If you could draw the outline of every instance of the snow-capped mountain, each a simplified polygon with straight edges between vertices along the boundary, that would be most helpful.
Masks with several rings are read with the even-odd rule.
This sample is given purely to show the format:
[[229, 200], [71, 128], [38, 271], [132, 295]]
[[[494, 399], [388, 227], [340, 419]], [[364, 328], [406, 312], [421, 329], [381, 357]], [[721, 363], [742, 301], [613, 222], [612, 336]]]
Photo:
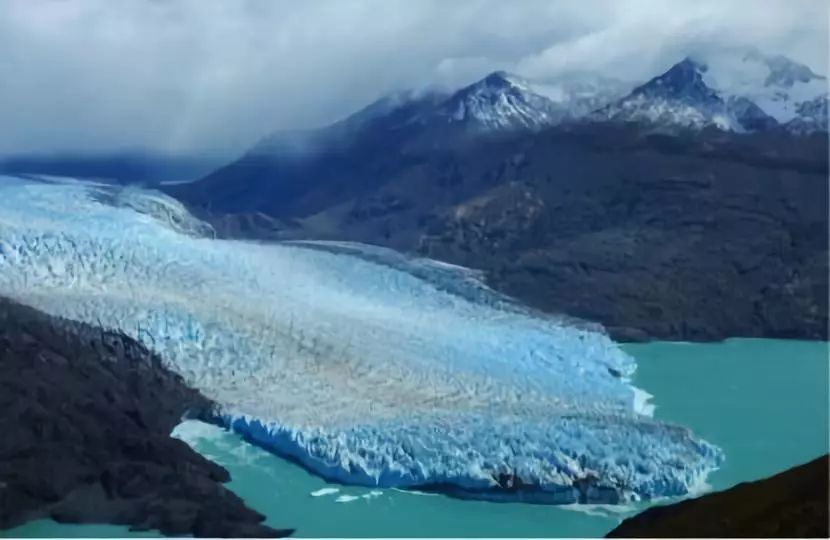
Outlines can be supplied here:
[[667, 127], [682, 127], [698, 129], [709, 126], [737, 132], [768, 130], [781, 125], [792, 131], [800, 133], [827, 129], [827, 119], [821, 104], [827, 101], [827, 80], [807, 67], [782, 56], [765, 56], [754, 49], [739, 55], [726, 53], [715, 56], [711, 61], [686, 57], [662, 74], [635, 88], [630, 94], [590, 115], [592, 120], [646, 123]]
[[798, 134], [827, 128], [826, 117], [821, 114], [821, 96], [827, 97], [827, 79], [806, 66], [779, 55], [767, 56], [754, 49], [724, 51], [706, 58], [687, 57], [640, 86], [590, 72], [573, 72], [546, 79], [528, 79], [500, 70], [453, 92], [434, 89], [415, 91], [407, 90], [390, 93], [333, 125], [301, 134], [279, 133], [266, 139], [256, 148], [268, 154], [284, 150], [300, 140], [303, 147], [309, 136], [352, 136], [357, 132], [398, 133], [407, 137], [427, 134], [426, 139], [434, 139], [438, 134], [485, 134], [539, 129], [581, 120], [646, 123], [668, 128], [680, 127], [698, 129], [710, 126], [736, 132], [763, 131], [783, 126]]
[[515, 76], [500, 71], [491, 74], [479, 81], [456, 92], [435, 112], [440, 116], [446, 118], [448, 122], [463, 123], [476, 129], [493, 130], [523, 128], [534, 129], [556, 123], [564, 116], [563, 108], [559, 107], [551, 100], [534, 92], [527, 82]]
[[[722, 97], [705, 83], [704, 74], [707, 69], [706, 65], [687, 57], [664, 73], [635, 88], [629, 95], [591, 114], [592, 119], [601, 120], [649, 123], [661, 125], [701, 128], [712, 125], [721, 129], [741, 131], [744, 127]], [[754, 111], [750, 104], [744, 103], [742, 109]]]
[[807, 66], [780, 55], [766, 55], [755, 49], [724, 51], [706, 58], [705, 62], [708, 68], [704, 76], [705, 83], [725, 97], [734, 96], [744, 97], [750, 100], [779, 123], [784, 124], [800, 116], [798, 111], [800, 104], [811, 101], [820, 96], [827, 96], [828, 90], [827, 78], [814, 72]]
[[578, 119], [598, 108], [624, 95], [631, 85], [615, 79], [588, 72], [566, 74], [546, 81], [529, 80], [503, 71], [497, 71], [477, 82], [459, 90], [452, 95], [435, 111], [434, 116], [450, 124], [460, 124], [475, 131], [497, 131], [523, 129], [539, 129]]
[[[547, 81], [529, 80], [501, 71], [493, 73], [481, 80], [459, 90], [442, 101], [434, 100], [425, 115], [423, 107], [419, 113], [419, 123], [436, 121], [463, 126], [474, 133], [522, 129], [534, 130], [568, 122], [588, 120], [646, 123], [670, 128], [677, 127], [700, 129], [709, 126], [736, 132], [766, 131], [781, 126], [797, 134], [827, 129], [826, 107], [827, 79], [806, 66], [781, 55], [765, 55], [754, 49], [728, 50], [705, 58], [686, 57], [665, 72], [638, 86], [592, 73], [575, 73], [562, 75]], [[392, 101], [400, 105], [403, 101], [399, 97]]]
[[577, 119], [623, 95], [632, 86], [619, 80], [586, 72], [569, 74], [544, 81], [533, 81], [502, 71], [496, 71], [479, 80], [452, 93], [444, 93], [434, 90], [427, 92], [394, 92], [383, 97], [337, 124], [353, 126], [366, 126], [371, 123], [398, 128], [405, 126], [448, 126], [459, 127], [468, 132], [481, 133], [521, 130], [535, 130]]

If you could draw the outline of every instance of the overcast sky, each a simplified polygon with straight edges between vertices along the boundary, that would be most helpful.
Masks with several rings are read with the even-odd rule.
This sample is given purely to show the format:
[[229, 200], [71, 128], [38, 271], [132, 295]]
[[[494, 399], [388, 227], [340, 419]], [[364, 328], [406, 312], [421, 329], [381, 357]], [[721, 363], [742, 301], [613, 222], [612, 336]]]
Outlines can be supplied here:
[[454, 86], [469, 82], [495, 69], [506, 69], [528, 77], [547, 78], [571, 69], [589, 69], [630, 80], [644, 80], [691, 52], [710, 51], [719, 47], [754, 45], [766, 52], [786, 54], [822, 73], [827, 73], [828, 10], [826, 0], [499, 0], [259, 0], [255, 1], [185, 0], [1, 0], [0, 5], [0, 155], [25, 152], [73, 150], [98, 151], [141, 147], [164, 151], [238, 153], [272, 130], [318, 125], [339, 118], [390, 90], [434, 84]]

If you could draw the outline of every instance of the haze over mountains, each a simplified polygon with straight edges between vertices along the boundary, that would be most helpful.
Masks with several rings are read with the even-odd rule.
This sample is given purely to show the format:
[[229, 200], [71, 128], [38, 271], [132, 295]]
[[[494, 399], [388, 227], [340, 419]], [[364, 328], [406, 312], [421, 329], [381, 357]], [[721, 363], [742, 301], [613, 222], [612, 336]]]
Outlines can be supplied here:
[[495, 131], [542, 128], [575, 121], [616, 121], [650, 123], [663, 126], [701, 128], [709, 125], [737, 132], [755, 131], [778, 127], [801, 132], [827, 129], [827, 79], [804, 65], [780, 55], [765, 55], [754, 49], [746, 49], [740, 54], [730, 51], [711, 60], [684, 58], [667, 70], [642, 84], [635, 84], [589, 72], [572, 72], [547, 81], [534, 82], [503, 71], [497, 71], [470, 85], [453, 92], [400, 93], [385, 97], [348, 119], [365, 121], [396, 112], [398, 127], [410, 124], [425, 126], [441, 123], [463, 126], [472, 131]]
[[113, 153], [87, 153], [67, 152], [18, 154], [0, 159], [0, 174], [25, 175], [49, 175], [91, 179], [108, 183], [154, 185], [169, 183], [192, 181], [200, 178], [222, 164], [222, 158], [205, 153], [194, 155], [184, 155], [166, 154], [150, 151], [133, 150]]

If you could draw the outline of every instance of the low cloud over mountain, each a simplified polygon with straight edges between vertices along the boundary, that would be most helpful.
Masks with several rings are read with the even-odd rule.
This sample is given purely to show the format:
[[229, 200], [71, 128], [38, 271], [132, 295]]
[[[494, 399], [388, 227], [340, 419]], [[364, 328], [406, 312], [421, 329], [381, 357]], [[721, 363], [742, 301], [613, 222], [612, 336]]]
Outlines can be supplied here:
[[0, 155], [63, 151], [108, 152], [139, 148], [168, 152], [237, 154], [270, 131], [324, 125], [395, 89], [434, 86], [457, 88], [498, 69], [539, 81], [579, 69], [639, 83], [665, 70], [685, 55], [701, 55], [714, 48], [755, 46], [784, 54], [824, 74], [827, 61], [827, 6], [813, 1], [767, 1], [760, 10], [750, 1], [653, 2], [596, 0], [588, 3], [549, 0], [508, 3], [477, 0], [450, 3], [434, 1], [258, 2], [179, 1], [175, 2], [63, 2], [11, 0], [0, 5], [0, 116], [5, 120], [0, 139]]

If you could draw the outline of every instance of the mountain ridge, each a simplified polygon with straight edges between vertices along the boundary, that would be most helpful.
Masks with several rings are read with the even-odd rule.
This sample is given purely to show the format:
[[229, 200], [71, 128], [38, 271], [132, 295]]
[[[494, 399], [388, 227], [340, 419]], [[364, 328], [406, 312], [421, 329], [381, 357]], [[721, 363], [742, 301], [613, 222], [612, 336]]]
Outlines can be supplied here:
[[[826, 96], [802, 106], [803, 115], [784, 127], [748, 98], [718, 94], [706, 81], [719, 71], [689, 58], [663, 74], [626, 92], [624, 96], [666, 97], [667, 108], [678, 102], [695, 110], [702, 122], [672, 124], [618, 120], [602, 116], [544, 125], [523, 123], [521, 108], [545, 91], [535, 84], [498, 72], [486, 83], [466, 87], [455, 94], [396, 100], [371, 107], [330, 127], [306, 133], [298, 151], [254, 151], [196, 183], [164, 188], [214, 225], [221, 236], [275, 240], [298, 239], [346, 240], [383, 245], [484, 271], [491, 286], [537, 308], [603, 323], [617, 339], [711, 340], [732, 336], [827, 338], [827, 132], [820, 129]], [[468, 96], [477, 105], [495, 103], [493, 111], [505, 113], [497, 123], [480, 122], [466, 107]], [[446, 103], [464, 103], [464, 118], [452, 122]], [[740, 129], [722, 130], [712, 119], [721, 112]], [[727, 307], [704, 316], [713, 300]], [[709, 116], [694, 107], [708, 105]]]

